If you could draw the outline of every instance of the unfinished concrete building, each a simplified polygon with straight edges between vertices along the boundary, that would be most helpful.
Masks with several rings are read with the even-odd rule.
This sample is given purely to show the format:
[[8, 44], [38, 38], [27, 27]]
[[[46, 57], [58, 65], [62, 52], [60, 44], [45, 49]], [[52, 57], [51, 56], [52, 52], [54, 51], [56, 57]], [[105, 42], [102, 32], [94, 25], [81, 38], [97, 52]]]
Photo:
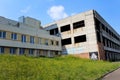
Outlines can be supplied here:
[[53, 22], [44, 26], [45, 28], [43, 29], [50, 31], [50, 34], [53, 35], [60, 36], [62, 40], [61, 39], [62, 49], [62, 54], [71, 54], [77, 56], [79, 56], [83, 58], [89, 58], [93, 59], [106, 60], [113, 61], [120, 60], [120, 35], [104, 20], [95, 10], [91, 10], [86, 12], [85, 12], [75, 15], [68, 17], [64, 19]]

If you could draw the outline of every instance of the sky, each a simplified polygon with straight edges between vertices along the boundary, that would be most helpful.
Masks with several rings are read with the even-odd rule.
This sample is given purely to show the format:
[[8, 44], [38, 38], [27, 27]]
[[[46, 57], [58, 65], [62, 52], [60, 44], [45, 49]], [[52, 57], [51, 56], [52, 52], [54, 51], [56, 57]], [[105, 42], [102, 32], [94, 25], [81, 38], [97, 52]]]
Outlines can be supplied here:
[[82, 12], [83, 12], [94, 9], [95, 10], [113, 27], [120, 35], [120, 4], [120, 0], [0, 0], [0, 16], [2, 16], [13, 20], [17, 20], [18, 22], [18, 18], [21, 16], [29, 16], [33, 18], [35, 18], [41, 21], [41, 24], [44, 25], [48, 23], [52, 22], [56, 20], [62, 19], [66, 17], [81, 13]]

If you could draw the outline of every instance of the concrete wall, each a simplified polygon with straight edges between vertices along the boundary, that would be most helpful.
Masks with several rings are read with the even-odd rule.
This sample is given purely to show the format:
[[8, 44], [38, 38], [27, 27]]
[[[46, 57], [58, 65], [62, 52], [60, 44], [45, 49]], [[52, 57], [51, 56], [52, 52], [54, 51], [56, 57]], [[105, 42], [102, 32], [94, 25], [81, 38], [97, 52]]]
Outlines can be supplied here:
[[[87, 57], [85, 58], [90, 58], [90, 54], [91, 52], [96, 53], [97, 51], [98, 55], [98, 59], [106, 60], [106, 52], [107, 50], [107, 57], [108, 57], [107, 59], [112, 59], [114, 58], [112, 55], [112, 58], [111, 57], [110, 58], [108, 53], [110, 52], [110, 54], [114, 54], [120, 53], [120, 50], [111, 48], [110, 47], [106, 47], [103, 43], [103, 39], [102, 38], [103, 36], [108, 39], [112, 41], [114, 43], [120, 46], [120, 36], [104, 19], [94, 10], [90, 10], [90, 11], [85, 12], [75, 15], [71, 16], [61, 20], [53, 22], [44, 26], [45, 28], [43, 29], [47, 30], [51, 30], [57, 28], [58, 28], [60, 36], [61, 36], [62, 40], [67, 38], [71, 38], [72, 40], [72, 44], [66, 45], [62, 47], [63, 54], [65, 54], [65, 52], [68, 54], [72, 54], [76, 56], [76, 55], [84, 58]], [[101, 29], [102, 26], [97, 25], [96, 27], [96, 25], [95, 18], [97, 19], [108, 28], [112, 33], [113, 31], [113, 34], [119, 38], [119, 40], [117, 40], [113, 37]], [[75, 43], [74, 37], [76, 36], [83, 35], [85, 34], [86, 35], [87, 41], [85, 42]], [[77, 28], [78, 29], [73, 29], [73, 23], [76, 22], [81, 21], [84, 20], [85, 22], [85, 27]], [[70, 24], [70, 29], [69, 31], [61, 32], [61, 26], [63, 26], [67, 25]], [[98, 32], [96, 28], [97, 27], [100, 27], [100, 32], [99, 30], [100, 34], [101, 42], [98, 41], [97, 36], [98, 38], [97, 32]], [[110, 43], [107, 43], [105, 44], [110, 45]], [[117, 55], [113, 55], [115, 56]]]
[[[66, 51], [67, 54], [75, 54], [79, 55], [79, 54], [83, 55], [85, 53], [84, 57], [87, 56], [85, 57], [89, 58], [89, 52], [94, 52], [98, 51], [97, 41], [96, 39], [96, 35], [94, 19], [93, 10], [92, 10], [79, 14], [72, 16], [69, 17], [62, 20], [61, 20], [45, 25], [44, 28], [45, 26], [45, 30], [50, 30], [54, 28], [58, 27], [60, 34], [60, 35], [62, 39], [71, 38], [72, 40], [72, 44], [66, 45], [62, 47], [63, 53]], [[86, 35], [87, 40], [86, 42], [76, 43], [74, 42], [74, 38], [75, 36], [79, 36], [82, 35]], [[84, 20], [85, 22], [85, 27], [82, 27], [77, 29], [73, 29], [73, 23], [80, 21], [81, 21]], [[60, 32], [60, 27], [65, 25], [69, 24], [70, 24], [70, 26], [71, 30], [64, 32]]]

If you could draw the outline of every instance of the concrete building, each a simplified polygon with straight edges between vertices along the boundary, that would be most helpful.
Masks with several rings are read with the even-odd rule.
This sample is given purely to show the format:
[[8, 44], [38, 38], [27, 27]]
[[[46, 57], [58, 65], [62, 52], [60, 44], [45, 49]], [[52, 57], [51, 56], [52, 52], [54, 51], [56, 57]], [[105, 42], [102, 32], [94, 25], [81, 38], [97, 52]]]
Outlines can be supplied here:
[[53, 35], [59, 36], [63, 39], [61, 41], [62, 47], [62, 54], [70, 54], [78, 56], [85, 58], [97, 59], [102, 60], [109, 60], [111, 61], [120, 60], [120, 35], [104, 20], [95, 10], [92, 10], [85, 12], [75, 15], [68, 17], [64, 19], [53, 22], [44, 26], [45, 28], [43, 29], [50, 31], [50, 34]]
[[59, 37], [50, 35], [48, 31], [43, 30], [40, 24], [41, 24], [40, 21], [37, 20], [29, 17], [21, 17], [20, 16], [19, 21], [16, 21], [12, 20], [2, 17], [0, 17], [0, 54], [7, 53], [5, 54], [11, 53], [9, 54], [25, 55], [42, 56], [53, 57], [60, 54], [61, 52], [61, 38]]

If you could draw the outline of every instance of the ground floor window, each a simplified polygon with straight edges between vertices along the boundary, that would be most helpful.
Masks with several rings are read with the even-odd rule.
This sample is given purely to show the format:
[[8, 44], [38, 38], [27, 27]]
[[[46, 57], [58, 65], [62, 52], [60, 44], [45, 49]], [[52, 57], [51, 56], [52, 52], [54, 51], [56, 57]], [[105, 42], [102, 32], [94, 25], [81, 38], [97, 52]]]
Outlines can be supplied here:
[[29, 49], [29, 54], [32, 55], [34, 54], [34, 50], [33, 49]]
[[25, 53], [25, 49], [24, 48], [20, 48], [19, 53], [21, 55]]
[[10, 54], [15, 54], [16, 52], [16, 48], [10, 48]]
[[0, 47], [0, 53], [4, 53], [4, 47]]

